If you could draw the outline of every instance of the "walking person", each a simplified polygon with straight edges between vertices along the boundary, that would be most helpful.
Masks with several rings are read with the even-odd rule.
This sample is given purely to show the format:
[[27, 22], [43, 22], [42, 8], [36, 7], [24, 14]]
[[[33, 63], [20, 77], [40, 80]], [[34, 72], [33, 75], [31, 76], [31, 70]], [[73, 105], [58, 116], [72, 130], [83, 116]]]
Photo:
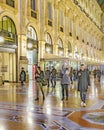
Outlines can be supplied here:
[[44, 93], [43, 89], [42, 82], [44, 78], [44, 73], [39, 66], [36, 68], [35, 80], [36, 78], [36, 85], [37, 89], [35, 102], [36, 101], [40, 100], [39, 99], [39, 90], [40, 88], [43, 98], [44, 101], [45, 99]]
[[48, 67], [46, 67], [45, 74], [45, 78], [47, 82], [47, 95], [49, 92], [50, 82], [50, 78], [51, 72]]
[[81, 101], [81, 106], [85, 107], [86, 105], [86, 97], [88, 86], [90, 86], [90, 82], [89, 71], [85, 69], [85, 65], [83, 64], [81, 64], [81, 67], [79, 72], [78, 73], [78, 91], [80, 91], [80, 96], [82, 103]]
[[97, 77], [99, 82], [100, 82], [101, 74], [101, 72], [99, 68], [97, 71]]
[[70, 76], [71, 84], [73, 84], [73, 68], [71, 66], [70, 71], [70, 75], [69, 73]]
[[52, 66], [51, 77], [50, 76], [51, 80], [52, 88], [52, 92], [55, 93], [56, 81], [57, 70]]
[[95, 80], [96, 78], [96, 76], [97, 72], [96, 67], [93, 72], [94, 78]]
[[69, 70], [67, 68], [61, 80], [62, 92], [62, 99], [60, 100], [64, 100], [64, 99], [66, 95], [66, 100], [68, 100], [68, 93], [69, 95], [68, 91], [68, 87], [70, 83]]
[[24, 83], [26, 80], [26, 73], [24, 69], [24, 67], [22, 67], [21, 70], [20, 77], [21, 85], [24, 85]]

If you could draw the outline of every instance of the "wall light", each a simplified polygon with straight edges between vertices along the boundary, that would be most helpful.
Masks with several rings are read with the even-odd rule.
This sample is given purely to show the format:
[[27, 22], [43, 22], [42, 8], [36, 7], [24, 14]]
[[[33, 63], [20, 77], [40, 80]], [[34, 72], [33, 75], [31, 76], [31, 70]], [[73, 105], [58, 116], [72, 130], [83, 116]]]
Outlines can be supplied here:
[[4, 37], [0, 36], [0, 43], [3, 43], [4, 41]]
[[32, 43], [28, 43], [28, 47], [30, 50], [33, 46], [33, 44]]

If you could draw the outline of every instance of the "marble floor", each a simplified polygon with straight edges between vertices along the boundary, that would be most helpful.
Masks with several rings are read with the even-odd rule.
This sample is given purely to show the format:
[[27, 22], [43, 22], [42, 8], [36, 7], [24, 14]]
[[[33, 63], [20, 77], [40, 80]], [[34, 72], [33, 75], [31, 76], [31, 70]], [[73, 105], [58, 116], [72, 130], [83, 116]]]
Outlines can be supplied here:
[[69, 97], [68, 101], [64, 100], [65, 101], [61, 101], [61, 90], [60, 81], [57, 81], [56, 91], [55, 94], [51, 92], [51, 87], [48, 94], [47, 89], [44, 85], [45, 99], [44, 101], [42, 98], [41, 92], [39, 101], [35, 101], [36, 93], [36, 89], [35, 82], [30, 80], [29, 84], [24, 84], [26, 85], [22, 86], [18, 83], [18, 84], [13, 83], [9, 84], [10, 83], [5, 83], [4, 85], [0, 86], [0, 130], [104, 130], [104, 76], [102, 76], [100, 81], [99, 83], [97, 79], [95, 81], [91, 76], [91, 85], [88, 90], [86, 103], [86, 107], [81, 107], [80, 102], [81, 104], [79, 92], [77, 92], [77, 84], [75, 81], [74, 84], [70, 86], [69, 91]]

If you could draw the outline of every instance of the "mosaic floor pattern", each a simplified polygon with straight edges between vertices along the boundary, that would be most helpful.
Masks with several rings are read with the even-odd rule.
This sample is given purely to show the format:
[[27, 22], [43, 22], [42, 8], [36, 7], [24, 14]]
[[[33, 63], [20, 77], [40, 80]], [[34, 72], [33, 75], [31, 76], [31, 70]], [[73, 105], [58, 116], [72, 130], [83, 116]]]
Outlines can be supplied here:
[[80, 98], [79, 94], [76, 90], [76, 86], [69, 88], [69, 100], [67, 101], [61, 101], [61, 87], [59, 81], [57, 83], [56, 93], [55, 94], [51, 93], [51, 89], [50, 87], [50, 91], [47, 95], [47, 89], [48, 88], [44, 87], [44, 91], [46, 96], [44, 102], [42, 99], [41, 94], [40, 92], [40, 97], [39, 101], [34, 101], [35, 97], [36, 89], [35, 83], [32, 81], [25, 85], [26, 86], [22, 86], [19, 84], [9, 84], [5, 83], [4, 86], [0, 86], [0, 130], [103, 130], [104, 128], [104, 81], [104, 77], [102, 77], [102, 79], [100, 83], [91, 78], [91, 85], [88, 91], [87, 98], [87, 102], [86, 100], [87, 106], [85, 107], [81, 107], [80, 104]]

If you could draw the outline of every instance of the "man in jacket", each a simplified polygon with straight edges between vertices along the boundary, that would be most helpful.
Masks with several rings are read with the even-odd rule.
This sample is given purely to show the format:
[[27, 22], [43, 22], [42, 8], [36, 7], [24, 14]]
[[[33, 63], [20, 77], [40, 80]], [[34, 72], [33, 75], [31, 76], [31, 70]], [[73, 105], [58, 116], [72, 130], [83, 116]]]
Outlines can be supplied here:
[[81, 68], [79, 72], [78, 73], [78, 91], [80, 91], [80, 97], [82, 101], [81, 104], [81, 106], [85, 107], [86, 106], [86, 102], [85, 104], [86, 100], [86, 95], [89, 84], [90, 86], [90, 81], [89, 72], [86, 68], [85, 70], [85, 65], [83, 64], [81, 64]]
[[68, 100], [68, 94], [69, 96], [68, 91], [68, 87], [70, 82], [69, 71], [67, 68], [61, 80], [62, 92], [62, 99], [60, 100], [64, 100], [65, 96], [64, 96], [66, 93], [66, 100]]

